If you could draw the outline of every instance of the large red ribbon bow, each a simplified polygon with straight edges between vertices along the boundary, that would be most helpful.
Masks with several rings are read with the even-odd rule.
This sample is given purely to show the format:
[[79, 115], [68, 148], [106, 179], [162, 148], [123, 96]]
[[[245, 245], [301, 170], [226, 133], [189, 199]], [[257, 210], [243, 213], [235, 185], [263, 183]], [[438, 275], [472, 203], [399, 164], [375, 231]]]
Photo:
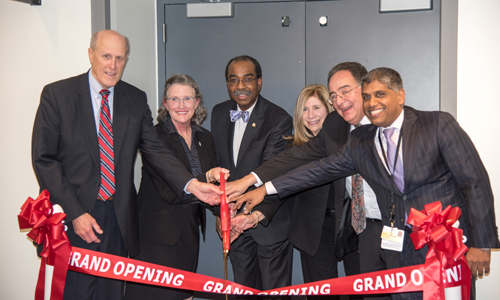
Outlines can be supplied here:
[[[408, 223], [412, 225], [413, 232], [409, 235], [415, 247], [417, 250], [423, 247], [427, 244], [429, 250], [426, 257], [426, 265], [432, 264], [440, 268], [434, 271], [439, 274], [439, 282], [443, 283], [443, 271], [458, 265], [461, 265], [462, 279], [465, 284], [462, 284], [462, 299], [469, 299], [470, 287], [470, 271], [465, 258], [465, 254], [469, 248], [463, 244], [463, 230], [452, 226], [457, 222], [461, 215], [461, 208], [448, 206], [443, 211], [441, 202], [437, 201], [426, 205], [422, 212], [412, 208], [408, 217]], [[444, 300], [444, 292], [443, 285], [440, 284], [440, 295]]]
[[51, 300], [61, 300], [63, 297], [64, 287], [68, 266], [68, 262], [71, 252], [71, 247], [64, 229], [64, 225], [60, 222], [67, 217], [65, 213], [53, 213], [53, 208], [52, 204], [49, 200], [50, 194], [46, 189], [35, 200], [28, 198], [22, 206], [18, 219], [20, 229], [33, 229], [26, 235], [37, 244], [43, 244], [43, 251], [41, 254], [42, 259], [35, 294], [35, 300], [44, 300], [45, 274], [45, 264], [53, 265], [54, 269], [51, 292]]

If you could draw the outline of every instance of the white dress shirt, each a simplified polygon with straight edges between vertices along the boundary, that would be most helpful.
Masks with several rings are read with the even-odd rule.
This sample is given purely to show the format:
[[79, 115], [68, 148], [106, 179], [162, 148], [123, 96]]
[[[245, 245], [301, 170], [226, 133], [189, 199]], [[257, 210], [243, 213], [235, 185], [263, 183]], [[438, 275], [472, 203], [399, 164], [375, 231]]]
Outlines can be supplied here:
[[[233, 123], [235, 123], [233, 139], [233, 160], [236, 167], [240, 147], [241, 143], [246, 127], [248, 123], [243, 122], [243, 118], [239, 118], [238, 120]], [[258, 100], [258, 98], [253, 105], [247, 110], [249, 114], [249, 121], [253, 110]], [[238, 104], [237, 107], [237, 111], [241, 112], [241, 110]]]
[[[382, 220], [381, 214], [375, 193], [366, 181], [363, 178], [363, 195], [365, 210], [365, 214], [366, 218]], [[346, 179], [346, 188], [349, 195], [352, 199], [352, 176], [348, 176]], [[371, 124], [368, 118], [365, 115], [359, 124], [363, 125]], [[350, 131], [354, 130], [356, 126], [351, 125]]]
[[[94, 77], [92, 73], [92, 68], [89, 72], [89, 84], [92, 103], [97, 135], [99, 134], [99, 130], [100, 112], [101, 107], [102, 97], [99, 92], [103, 89], [99, 83]], [[114, 90], [114, 86], [107, 89], [111, 92], [108, 96], [108, 102], [111, 116], [111, 120], [113, 120], [113, 110]]]

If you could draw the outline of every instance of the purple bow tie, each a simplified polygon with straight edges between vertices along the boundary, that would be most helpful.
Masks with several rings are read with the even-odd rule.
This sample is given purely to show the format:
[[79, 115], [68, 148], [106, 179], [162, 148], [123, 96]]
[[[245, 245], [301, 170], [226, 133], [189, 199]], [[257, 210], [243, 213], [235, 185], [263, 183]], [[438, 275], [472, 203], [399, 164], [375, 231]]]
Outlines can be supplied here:
[[244, 111], [230, 110], [230, 118], [231, 122], [234, 122], [241, 118], [244, 122], [245, 123], [247, 123], [249, 119], [249, 113], [248, 111]]

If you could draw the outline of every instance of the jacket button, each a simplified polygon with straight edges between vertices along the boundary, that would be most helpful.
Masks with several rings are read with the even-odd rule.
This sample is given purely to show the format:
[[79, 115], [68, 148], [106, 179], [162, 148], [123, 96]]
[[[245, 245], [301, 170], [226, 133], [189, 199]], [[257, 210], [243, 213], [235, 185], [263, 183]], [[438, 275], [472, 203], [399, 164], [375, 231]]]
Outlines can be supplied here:
[[403, 197], [403, 200], [406, 200], [407, 198], [407, 196], [405, 194]]

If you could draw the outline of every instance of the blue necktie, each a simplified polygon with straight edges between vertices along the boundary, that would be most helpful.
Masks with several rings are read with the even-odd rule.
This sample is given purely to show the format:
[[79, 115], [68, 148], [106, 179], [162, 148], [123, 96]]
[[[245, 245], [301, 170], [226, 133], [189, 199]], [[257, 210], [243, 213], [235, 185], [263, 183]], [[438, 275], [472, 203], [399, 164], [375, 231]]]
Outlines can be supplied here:
[[247, 123], [249, 119], [249, 113], [248, 111], [244, 111], [230, 110], [230, 116], [231, 122], [234, 122], [241, 118], [244, 122], [245, 123]]

